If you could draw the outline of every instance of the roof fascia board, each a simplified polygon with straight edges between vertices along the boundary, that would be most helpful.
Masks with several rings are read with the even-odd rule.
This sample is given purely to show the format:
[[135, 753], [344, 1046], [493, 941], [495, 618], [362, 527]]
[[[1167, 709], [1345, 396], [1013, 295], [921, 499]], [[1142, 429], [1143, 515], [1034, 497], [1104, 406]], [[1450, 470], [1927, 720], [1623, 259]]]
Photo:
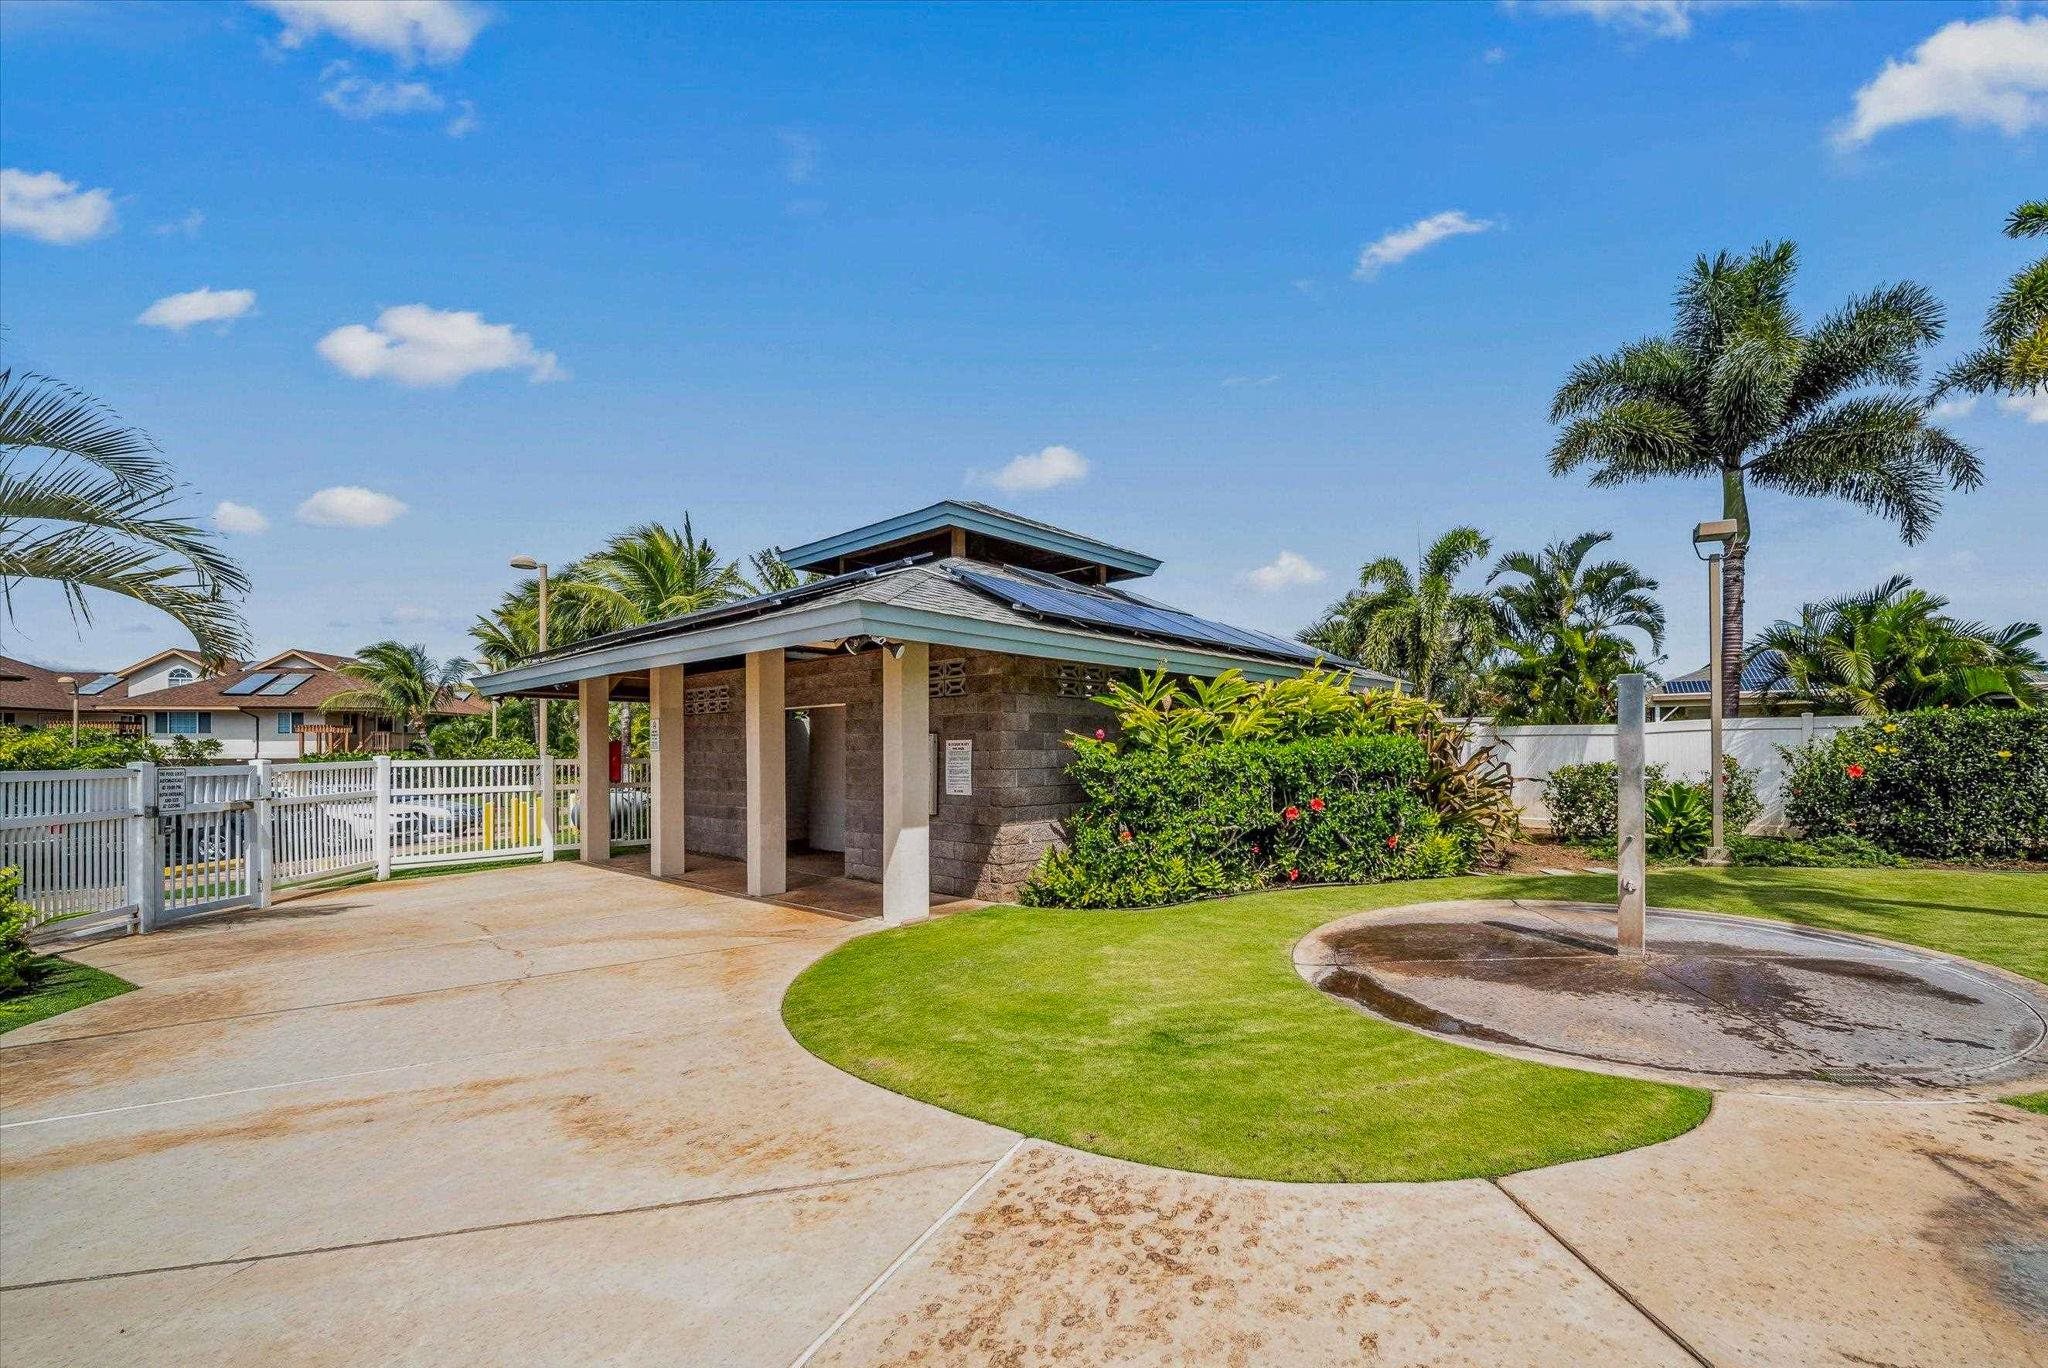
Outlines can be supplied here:
[[1139, 577], [1151, 575], [1162, 564], [1158, 559], [1075, 534], [1066, 534], [1001, 518], [950, 500], [932, 506], [777, 552], [779, 557], [796, 569], [814, 568], [840, 557], [952, 526], [1118, 569]]
[[642, 639], [583, 654], [568, 655], [483, 676], [472, 682], [483, 697], [497, 697], [522, 689], [571, 683], [600, 674], [614, 674], [838, 638], [865, 632], [859, 603], [838, 603], [740, 622], [675, 637]]

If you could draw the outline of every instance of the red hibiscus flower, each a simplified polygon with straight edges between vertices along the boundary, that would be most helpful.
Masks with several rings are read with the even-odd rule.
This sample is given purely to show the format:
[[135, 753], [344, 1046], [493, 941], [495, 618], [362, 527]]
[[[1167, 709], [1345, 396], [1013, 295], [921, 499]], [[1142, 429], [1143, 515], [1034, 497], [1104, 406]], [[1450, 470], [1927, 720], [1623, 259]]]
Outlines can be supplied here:
[[1124, 843], [1128, 843], [1133, 839], [1132, 835], [1128, 829], [1123, 829], [1119, 831], [1119, 840]]
[[1389, 849], [1393, 849], [1397, 848], [1400, 840], [1399, 833], [1389, 835], [1386, 841], [1386, 845]]
[[1106, 730], [1099, 728], [1094, 731], [1094, 738], [1098, 741], [1106, 740]]
[[1284, 819], [1291, 822], [1297, 820], [1300, 816], [1300, 809], [1296, 806], [1290, 805], [1284, 809], [1283, 814]]
[[1261, 852], [1261, 848], [1259, 844], [1255, 842], [1250, 844], [1250, 851], [1253, 855], [1257, 855]]
[[1316, 812], [1322, 812], [1325, 808], [1325, 801], [1320, 797], [1312, 797], [1309, 803], [1310, 810]]
[[1861, 779], [1867, 773], [1863, 765], [1855, 763], [1846, 766], [1846, 774], [1853, 779]]
[[1298, 868], [1289, 868], [1287, 876], [1290, 882], [1298, 881], [1300, 875]]

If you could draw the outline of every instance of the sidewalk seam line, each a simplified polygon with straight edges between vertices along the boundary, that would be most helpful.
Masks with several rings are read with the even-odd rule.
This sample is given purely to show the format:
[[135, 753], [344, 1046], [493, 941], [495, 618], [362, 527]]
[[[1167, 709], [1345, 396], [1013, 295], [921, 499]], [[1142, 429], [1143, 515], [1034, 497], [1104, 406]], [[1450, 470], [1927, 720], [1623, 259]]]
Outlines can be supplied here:
[[113, 1271], [0, 1286], [0, 1292], [16, 1292], [160, 1274], [223, 1268], [525, 1228], [689, 1208], [760, 1198], [792, 1195], [970, 1165], [979, 1160], [955, 1160], [813, 1182], [756, 1189], [633, 1206], [522, 1219], [306, 1248], [196, 1261], [180, 1264]]
[[1488, 1178], [1488, 1182], [1525, 1216], [1584, 1267], [1702, 1368], [1715, 1368], [1713, 1361], [1699, 1350], [1616, 1280], [1611, 1277], [1496, 1178]]
[[879, 1291], [884, 1284], [927, 1244], [938, 1230], [960, 1212], [967, 1204], [1007, 1163], [1026, 1142], [1027, 1137], [1021, 1135], [1004, 1154], [907, 1248], [890, 1263], [791, 1364], [789, 1368], [805, 1368], [812, 1359]]

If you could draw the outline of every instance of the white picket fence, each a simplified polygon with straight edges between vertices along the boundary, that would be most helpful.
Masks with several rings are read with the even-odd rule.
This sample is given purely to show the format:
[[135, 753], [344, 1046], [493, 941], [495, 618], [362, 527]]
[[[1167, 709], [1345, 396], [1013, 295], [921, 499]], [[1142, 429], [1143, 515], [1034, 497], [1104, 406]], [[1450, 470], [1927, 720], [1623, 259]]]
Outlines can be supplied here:
[[[111, 770], [0, 772], [0, 867], [17, 867], [35, 928], [74, 936], [116, 930], [143, 931], [204, 912], [268, 904], [276, 889], [369, 873], [379, 880], [402, 868], [522, 859], [550, 859], [581, 844], [577, 762], [412, 760], [378, 757], [372, 761], [284, 764], [267, 761], [177, 769], [142, 763]], [[610, 847], [647, 845], [649, 806], [647, 763], [630, 761], [611, 790]]]
[[[1516, 799], [1526, 826], [1547, 830], [1551, 818], [1543, 800], [1543, 782], [1555, 769], [1574, 764], [1615, 760], [1614, 724], [1550, 726], [1496, 727], [1481, 721], [1474, 729], [1473, 744], [1492, 744], [1513, 773]], [[1781, 750], [1867, 723], [1867, 718], [1804, 715], [1788, 717], [1752, 717], [1724, 719], [1724, 751], [1754, 776], [1764, 809], [1756, 828], [1769, 829], [1783, 825], [1783, 785], [1785, 766]], [[1706, 718], [1648, 722], [1645, 728], [1646, 764], [1664, 764], [1670, 778], [1703, 781], [1711, 769], [1710, 723]]]

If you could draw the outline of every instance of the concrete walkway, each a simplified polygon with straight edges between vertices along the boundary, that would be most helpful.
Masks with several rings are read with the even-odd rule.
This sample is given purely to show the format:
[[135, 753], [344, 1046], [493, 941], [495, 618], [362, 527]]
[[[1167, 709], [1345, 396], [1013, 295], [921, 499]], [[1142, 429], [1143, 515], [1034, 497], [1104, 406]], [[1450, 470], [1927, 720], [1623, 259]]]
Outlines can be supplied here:
[[808, 1056], [782, 1029], [776, 1007], [790, 978], [861, 926], [616, 871], [562, 864], [359, 888], [98, 947], [80, 956], [142, 984], [139, 991], [0, 1038], [0, 1359], [8, 1364], [668, 1362], [735, 1364], [1006, 1363], [2042, 1363], [2048, 1325], [2048, 1120], [1991, 1104], [1729, 1096], [1704, 1127], [1667, 1145], [1502, 1180], [1358, 1187], [1250, 1183], [1148, 1169], [1032, 1141], [871, 1088]]

